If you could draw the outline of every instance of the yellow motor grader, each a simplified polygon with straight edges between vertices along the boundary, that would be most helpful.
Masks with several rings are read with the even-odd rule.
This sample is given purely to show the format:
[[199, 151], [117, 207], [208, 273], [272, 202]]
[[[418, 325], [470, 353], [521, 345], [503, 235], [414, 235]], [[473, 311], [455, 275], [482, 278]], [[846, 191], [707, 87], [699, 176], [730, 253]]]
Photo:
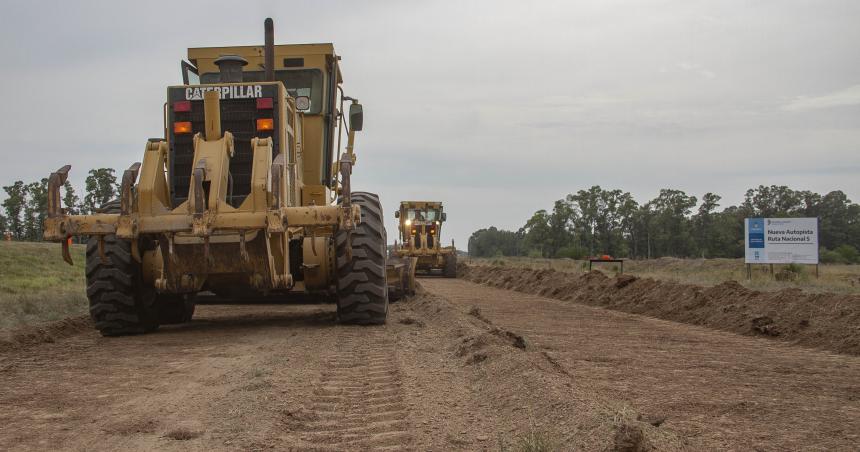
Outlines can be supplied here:
[[394, 216], [399, 219], [400, 244], [395, 243], [394, 256], [403, 259], [415, 259], [414, 271], [428, 273], [439, 271], [444, 277], [456, 278], [457, 253], [452, 239], [450, 248], [441, 246], [441, 235], [442, 225], [447, 219], [441, 202], [423, 201], [403, 201]]
[[[67, 215], [61, 207], [60, 189], [69, 174], [68, 164], [50, 175], [48, 212], [44, 232], [45, 240], [61, 242], [64, 259], [71, 264], [69, 245], [73, 236], [89, 236], [86, 255], [86, 280], [91, 316], [103, 336], [150, 332], [162, 324], [190, 321], [194, 308], [194, 295], [202, 291], [239, 295], [265, 294], [276, 297], [298, 292], [334, 299], [341, 323], [384, 324], [388, 311], [386, 233], [379, 198], [371, 193], [352, 191], [350, 179], [356, 159], [353, 150], [355, 132], [362, 129], [363, 106], [343, 93], [340, 60], [331, 44], [274, 45], [272, 19], [265, 20], [265, 46], [188, 48], [188, 61], [182, 61], [183, 85], [168, 87], [164, 113], [164, 136], [146, 141], [142, 162], [131, 165], [122, 175], [119, 199], [91, 215]], [[347, 134], [345, 152], [340, 150], [343, 131]]]

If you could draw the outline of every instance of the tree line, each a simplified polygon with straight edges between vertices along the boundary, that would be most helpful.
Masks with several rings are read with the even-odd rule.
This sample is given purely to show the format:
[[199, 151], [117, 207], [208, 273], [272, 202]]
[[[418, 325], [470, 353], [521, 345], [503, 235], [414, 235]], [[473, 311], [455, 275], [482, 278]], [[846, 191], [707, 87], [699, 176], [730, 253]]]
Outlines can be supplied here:
[[587, 256], [606, 255], [628, 258], [684, 257], [729, 258], [742, 257], [744, 252], [744, 219], [756, 217], [819, 217], [820, 258], [824, 262], [860, 262], [857, 251], [860, 246], [860, 205], [854, 203], [841, 191], [833, 191], [823, 195], [809, 191], [794, 190], [786, 186], [771, 185], [746, 190], [743, 203], [719, 209], [721, 197], [714, 193], [706, 193], [699, 199], [680, 190], [662, 188], [656, 198], [640, 205], [630, 193], [619, 190], [607, 190], [597, 186], [582, 190], [555, 201], [551, 210], [537, 210], [517, 232], [490, 227], [476, 231], [470, 237], [468, 247], [470, 254], [477, 257], [520, 256], [581, 259]]
[[[47, 212], [48, 190], [48, 179], [44, 178], [37, 182], [25, 183], [19, 180], [10, 185], [2, 187], [7, 197], [2, 203], [2, 213], [0, 213], [0, 232], [9, 232], [15, 240], [42, 241], [42, 228]], [[69, 181], [65, 181], [62, 200], [65, 211], [69, 214], [88, 214], [93, 213], [104, 204], [118, 196], [119, 190], [114, 168], [100, 168], [90, 170], [84, 184], [84, 197], [82, 201]]]

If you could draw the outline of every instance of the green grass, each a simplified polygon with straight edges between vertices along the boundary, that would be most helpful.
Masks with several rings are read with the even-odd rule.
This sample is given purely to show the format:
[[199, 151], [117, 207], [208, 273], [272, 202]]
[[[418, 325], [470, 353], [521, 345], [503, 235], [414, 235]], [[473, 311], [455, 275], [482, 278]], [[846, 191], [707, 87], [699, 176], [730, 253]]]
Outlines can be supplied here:
[[[774, 274], [789, 268], [798, 274], [789, 280], [778, 280], [771, 275], [769, 265], [753, 266], [752, 279], [747, 280], [746, 267], [742, 259], [694, 259], [660, 258], [648, 260], [628, 260], [624, 262], [624, 273], [638, 276], [704, 286], [713, 286], [729, 280], [734, 280], [751, 289], [770, 291], [791, 288], [798, 288], [808, 292], [826, 292], [860, 294], [860, 265], [828, 264], [821, 264], [819, 268], [819, 277], [816, 278], [814, 266], [796, 266], [774, 265]], [[468, 259], [473, 263], [485, 265], [505, 265], [511, 267], [519, 266], [533, 269], [548, 268], [568, 272], [582, 272], [588, 270], [588, 262], [569, 259], [511, 258], [476, 258]], [[614, 276], [620, 269], [616, 263], [596, 264], [592, 268]]]
[[84, 283], [85, 249], [84, 245], [73, 245], [71, 252], [75, 265], [71, 267], [62, 260], [60, 244], [50, 243], [8, 242], [2, 241], [0, 245], [0, 330], [4, 330], [61, 319], [72, 316], [85, 315], [87, 311], [87, 302]]

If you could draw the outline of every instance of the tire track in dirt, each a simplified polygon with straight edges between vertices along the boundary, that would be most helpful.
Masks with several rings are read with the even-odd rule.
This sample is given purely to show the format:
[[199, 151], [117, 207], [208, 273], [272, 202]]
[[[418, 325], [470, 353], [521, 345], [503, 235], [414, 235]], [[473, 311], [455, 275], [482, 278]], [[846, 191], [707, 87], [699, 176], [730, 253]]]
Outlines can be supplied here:
[[7, 450], [237, 450], [485, 450], [515, 449], [527, 438], [539, 438], [556, 446], [554, 450], [746, 450], [756, 446], [764, 450], [805, 449], [851, 450], [860, 436], [858, 358], [825, 354], [783, 344], [486, 287], [456, 280], [422, 279], [428, 291], [392, 306], [386, 326], [358, 327], [334, 324], [334, 308], [320, 305], [205, 305], [193, 323], [165, 328], [152, 335], [105, 339], [90, 331], [52, 342], [0, 353], [0, 412], [0, 448]]
[[327, 358], [319, 379], [314, 385], [302, 420], [294, 429], [301, 434], [301, 439], [319, 450], [402, 450], [412, 443], [408, 420], [408, 408], [405, 404], [400, 366], [397, 358], [394, 338], [378, 329], [366, 328], [350, 328], [338, 336], [335, 349]]
[[595, 399], [628, 404], [621, 411], [633, 411], [640, 424], [646, 424], [651, 441], [658, 433], [673, 433], [683, 441], [676, 446], [693, 450], [792, 450], [805, 449], [828, 450], [855, 450], [860, 436], [860, 401], [857, 382], [860, 375], [860, 359], [854, 356], [840, 355], [709, 329], [484, 286], [461, 280], [421, 280], [428, 292], [445, 298], [463, 311], [524, 336], [529, 345], [525, 353], [539, 356], [572, 385], [564, 400], [572, 400], [577, 393]]

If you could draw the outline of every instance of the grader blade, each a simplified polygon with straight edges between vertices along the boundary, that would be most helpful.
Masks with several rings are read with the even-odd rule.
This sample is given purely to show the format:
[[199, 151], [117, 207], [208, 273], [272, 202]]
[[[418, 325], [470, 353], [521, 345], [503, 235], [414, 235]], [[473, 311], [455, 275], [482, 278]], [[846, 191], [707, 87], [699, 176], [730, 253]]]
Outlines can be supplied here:
[[415, 271], [417, 258], [411, 257], [399, 257], [395, 255], [390, 255], [386, 269], [388, 276], [388, 284], [389, 298], [394, 301], [416, 294], [416, 286]]

